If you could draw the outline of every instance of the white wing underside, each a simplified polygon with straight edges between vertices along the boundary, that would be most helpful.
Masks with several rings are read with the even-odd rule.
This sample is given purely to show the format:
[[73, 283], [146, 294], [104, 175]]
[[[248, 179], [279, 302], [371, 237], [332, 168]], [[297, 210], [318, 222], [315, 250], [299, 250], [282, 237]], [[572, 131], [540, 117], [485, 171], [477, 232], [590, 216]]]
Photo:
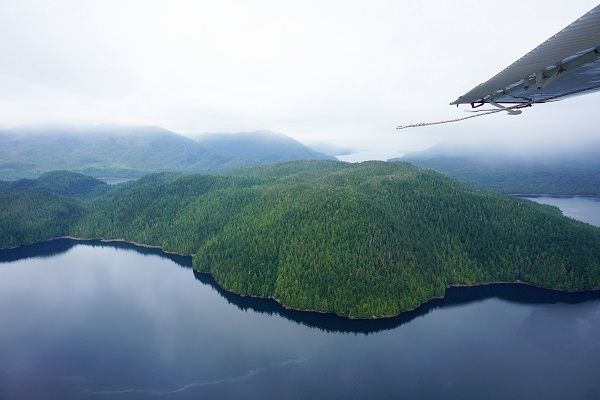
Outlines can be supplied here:
[[546, 41], [486, 82], [479, 85], [450, 104], [471, 104], [475, 106], [484, 103], [539, 103], [557, 100], [570, 96], [600, 90], [600, 5], [599, 5]]

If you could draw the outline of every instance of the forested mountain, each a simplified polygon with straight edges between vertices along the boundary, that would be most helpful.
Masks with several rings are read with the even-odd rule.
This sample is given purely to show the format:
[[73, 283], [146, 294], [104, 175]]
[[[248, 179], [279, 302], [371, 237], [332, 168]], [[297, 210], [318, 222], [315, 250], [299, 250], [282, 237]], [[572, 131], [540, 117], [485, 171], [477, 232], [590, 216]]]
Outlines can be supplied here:
[[224, 165], [225, 169], [256, 164], [275, 163], [286, 161], [305, 160], [334, 160], [334, 157], [316, 151], [285, 135], [267, 131], [220, 134], [208, 134], [196, 136], [198, 142], [213, 153], [229, 160]]
[[258, 163], [305, 159], [325, 159], [329, 157], [309, 149], [298, 142], [285, 136], [264, 132], [249, 134], [210, 136], [198, 141], [158, 127], [135, 127], [103, 125], [91, 128], [55, 127], [31, 128], [22, 128], [0, 131], [0, 179], [8, 180], [36, 177], [45, 172], [56, 170], [68, 170], [98, 177], [139, 177], [151, 172], [172, 171], [191, 173], [210, 173]]
[[124, 239], [194, 256], [193, 263], [197, 270], [211, 273], [223, 287], [241, 294], [274, 298], [289, 307], [333, 312], [354, 317], [390, 316], [414, 308], [430, 298], [443, 295], [446, 286], [499, 281], [523, 281], [537, 286], [562, 290], [582, 290], [600, 287], [600, 229], [562, 216], [556, 208], [471, 188], [433, 171], [423, 170], [406, 163], [369, 162], [353, 164], [331, 161], [303, 161], [258, 166], [220, 175], [185, 175], [166, 173], [147, 176], [139, 180], [110, 187], [106, 192], [90, 198], [76, 199], [37, 190], [0, 192], [0, 247], [11, 247], [62, 235], [90, 238]]
[[592, 142], [578, 147], [568, 147], [549, 151], [542, 148], [535, 153], [514, 155], [510, 153], [510, 149], [497, 149], [482, 147], [467, 147], [439, 145], [422, 152], [411, 153], [389, 161], [406, 161], [424, 168], [432, 169], [471, 184], [503, 193], [573, 195], [600, 195], [600, 142]]
[[46, 171], [55, 170], [68, 170], [82, 172], [95, 176], [114, 176], [135, 177], [147, 172], [166, 170], [183, 170], [196, 167], [209, 169], [223, 161], [212, 155], [193, 140], [158, 127], [126, 127], [105, 125], [93, 128], [56, 127], [50, 128], [23, 128], [0, 132], [0, 178], [5, 179], [13, 179], [23, 177], [35, 177]]

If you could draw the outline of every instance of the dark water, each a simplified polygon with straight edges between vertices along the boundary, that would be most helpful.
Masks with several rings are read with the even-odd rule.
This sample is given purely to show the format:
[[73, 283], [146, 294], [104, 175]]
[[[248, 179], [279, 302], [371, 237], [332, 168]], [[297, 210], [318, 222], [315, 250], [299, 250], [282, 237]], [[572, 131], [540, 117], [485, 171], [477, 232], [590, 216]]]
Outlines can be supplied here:
[[446, 299], [431, 302], [420, 309], [397, 318], [374, 321], [352, 321], [334, 316], [285, 310], [274, 302], [241, 297], [222, 291], [208, 276], [194, 273], [188, 259], [122, 244], [59, 240], [0, 253], [0, 399], [152, 399], [156, 398], [183, 399], [239, 398], [248, 399], [388, 399], [600, 399], [600, 294], [566, 294], [513, 285], [448, 290]]
[[584, 197], [580, 196], [574, 197], [562, 197], [540, 196], [533, 197], [524, 197], [528, 199], [539, 203], [551, 205], [558, 207], [562, 211], [563, 215], [582, 221], [595, 226], [600, 226], [600, 198], [594, 197]]
[[208, 276], [194, 274], [187, 258], [166, 256], [125, 245], [92, 243], [84, 244], [63, 240], [0, 253], [0, 398], [252, 398], [256, 399], [305, 398], [520, 398], [573, 399], [600, 398], [600, 302], [594, 294], [568, 295], [520, 286], [502, 286], [449, 290], [447, 300], [432, 302], [416, 312], [398, 318], [376, 321], [351, 321], [328, 315], [287, 311], [272, 302], [244, 298], [221, 291]]

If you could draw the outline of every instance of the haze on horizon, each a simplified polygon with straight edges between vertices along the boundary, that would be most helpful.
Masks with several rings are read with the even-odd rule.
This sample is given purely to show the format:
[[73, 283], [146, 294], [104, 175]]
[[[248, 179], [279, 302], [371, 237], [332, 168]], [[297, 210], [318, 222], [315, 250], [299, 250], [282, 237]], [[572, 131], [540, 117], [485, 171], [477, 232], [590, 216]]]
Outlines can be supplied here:
[[306, 143], [326, 142], [359, 150], [373, 158], [383, 158], [449, 141], [503, 143], [503, 148], [534, 149], [541, 143], [555, 145], [599, 139], [595, 127], [590, 123], [597, 113], [598, 93], [534, 107], [515, 117], [498, 114], [450, 125], [429, 127], [399, 132], [394, 129], [398, 124], [461, 117], [464, 111], [448, 105], [451, 100], [484, 81], [594, 7], [598, 2], [585, 0], [563, 3], [503, 1], [501, 6], [487, 2], [457, 1], [416, 2], [376, 1], [367, 3], [355, 1], [255, 1], [251, 2], [123, 1], [82, 2], [65, 0], [49, 1], [0, 2], [0, 22], [4, 34], [0, 36], [0, 125], [4, 127], [35, 124], [119, 124], [158, 125], [182, 134], [268, 130], [284, 133]]

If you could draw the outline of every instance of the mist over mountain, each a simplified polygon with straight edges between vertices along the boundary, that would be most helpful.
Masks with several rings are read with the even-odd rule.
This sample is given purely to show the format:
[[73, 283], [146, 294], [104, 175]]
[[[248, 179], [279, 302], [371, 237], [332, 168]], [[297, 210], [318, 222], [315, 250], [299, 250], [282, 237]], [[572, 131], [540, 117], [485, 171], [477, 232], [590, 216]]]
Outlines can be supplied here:
[[335, 143], [320, 141], [322, 142], [315, 142], [309, 144], [311, 148], [319, 152], [332, 156], [342, 156], [351, 154], [357, 151], [351, 147], [339, 145]]
[[440, 143], [422, 151], [406, 153], [402, 158], [407, 159], [417, 159], [424, 160], [438, 158], [465, 158], [493, 163], [500, 162], [504, 163], [508, 162], [516, 164], [538, 165], [564, 163], [591, 164], [600, 164], [600, 158], [597, 153], [600, 148], [600, 138], [591, 138], [574, 140], [566, 133], [562, 140], [558, 140], [554, 137], [532, 142], [518, 143], [514, 141], [488, 141], [484, 140], [468, 142], [460, 141]]
[[195, 140], [160, 127], [150, 126], [129, 126], [101, 125], [93, 127], [74, 127], [64, 126], [42, 127], [25, 127], [0, 131], [0, 179], [32, 178], [53, 170], [67, 170], [80, 172], [97, 177], [138, 177], [148, 173], [164, 171], [173, 171], [191, 173], [209, 173], [249, 165], [294, 160], [327, 159], [332, 158], [312, 150], [285, 135], [262, 131], [250, 133], [209, 135], [202, 136], [200, 140]]
[[316, 151], [304, 145], [298, 141], [286, 135], [265, 130], [260, 131], [233, 133], [216, 133], [197, 135], [196, 140], [205, 148], [209, 150], [214, 154], [228, 160], [223, 164], [224, 168], [238, 167], [256, 164], [303, 160], [331, 160], [335, 157]]
[[463, 181], [485, 188], [507, 193], [571, 195], [600, 195], [600, 140], [594, 139], [583, 141], [569, 141], [568, 134], [562, 142], [548, 141], [525, 145], [490, 143], [443, 143], [420, 152], [408, 153], [400, 158], [389, 159], [392, 161], [406, 161], [422, 167], [432, 169]]

